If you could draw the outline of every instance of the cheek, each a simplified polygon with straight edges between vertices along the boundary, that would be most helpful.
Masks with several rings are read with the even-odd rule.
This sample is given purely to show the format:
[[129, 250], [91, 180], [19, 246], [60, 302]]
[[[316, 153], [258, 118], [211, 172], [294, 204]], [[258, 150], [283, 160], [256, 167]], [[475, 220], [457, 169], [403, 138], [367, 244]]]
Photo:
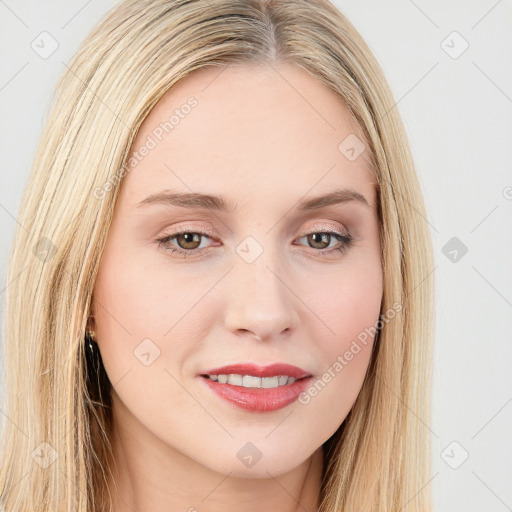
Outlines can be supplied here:
[[322, 352], [332, 360], [349, 345], [350, 341], [369, 328], [376, 324], [380, 311], [383, 292], [382, 275], [379, 256], [376, 251], [363, 257], [347, 258], [346, 262], [334, 271], [330, 269], [326, 270], [324, 275], [316, 275], [311, 279], [304, 281], [302, 292], [308, 306], [317, 320], [316, 324], [324, 335], [317, 334], [316, 339], [320, 338], [322, 345]]
[[318, 353], [321, 357], [321, 365], [311, 385], [300, 398], [300, 403], [315, 414], [322, 416], [324, 420], [324, 432], [327, 436], [334, 433], [351, 409], [360, 391], [371, 357], [376, 327], [380, 312], [382, 296], [382, 275], [379, 262], [371, 260], [357, 265], [348, 266], [342, 271], [330, 276], [328, 290], [310, 287], [313, 292], [308, 294], [308, 305], [322, 321], [314, 324], [322, 331], [323, 335], [311, 333], [312, 339], [316, 340]]
[[[96, 282], [94, 293], [97, 336], [104, 364], [110, 379], [114, 383], [141, 361], [136, 358], [138, 347], [150, 349], [152, 359], [157, 356], [162, 335], [172, 326], [173, 316], [171, 309], [167, 307], [169, 290], [155, 280], [145, 267], [143, 260], [139, 260], [135, 252], [121, 249], [113, 251], [112, 247], [104, 252]], [[153, 348], [147, 340], [155, 340]]]
[[[105, 255], [96, 283], [95, 292], [96, 305], [97, 337], [105, 370], [122, 403], [144, 423], [144, 418], [154, 418], [153, 424], [169, 425], [175, 410], [197, 414], [197, 408], [178, 382], [182, 380], [180, 363], [185, 360], [190, 349], [187, 341], [193, 337], [189, 330], [197, 327], [197, 322], [190, 322], [194, 312], [191, 308], [200, 298], [200, 290], [195, 289], [182, 278], [171, 278], [160, 265], [148, 265], [132, 256], [122, 259], [117, 255]], [[177, 337], [184, 342], [176, 343]], [[169, 433], [175, 432], [170, 427]]]

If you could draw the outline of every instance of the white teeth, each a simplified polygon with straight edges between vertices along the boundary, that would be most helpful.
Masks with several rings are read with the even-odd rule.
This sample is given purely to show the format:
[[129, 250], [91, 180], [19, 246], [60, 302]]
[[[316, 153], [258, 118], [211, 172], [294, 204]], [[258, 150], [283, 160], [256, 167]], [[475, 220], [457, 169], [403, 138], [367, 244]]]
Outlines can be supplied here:
[[241, 386], [243, 385], [243, 379], [241, 375], [234, 374], [230, 374], [228, 377], [228, 381], [227, 382], [232, 385]]
[[278, 387], [279, 383], [279, 379], [277, 375], [273, 377], [266, 377], [261, 379], [261, 387], [264, 388], [273, 388]]
[[297, 379], [292, 377], [284, 376], [264, 377], [262, 378], [250, 375], [229, 374], [229, 375], [222, 374], [220, 375], [207, 375], [212, 380], [223, 384], [227, 383], [232, 385], [249, 388], [265, 388], [267, 389], [279, 387], [294, 383]]
[[243, 387], [258, 388], [262, 387], [261, 386], [261, 378], [248, 375], [244, 375], [243, 378]]
[[287, 376], [279, 376], [278, 378], [278, 382], [279, 386], [281, 386], [286, 385], [288, 378]]

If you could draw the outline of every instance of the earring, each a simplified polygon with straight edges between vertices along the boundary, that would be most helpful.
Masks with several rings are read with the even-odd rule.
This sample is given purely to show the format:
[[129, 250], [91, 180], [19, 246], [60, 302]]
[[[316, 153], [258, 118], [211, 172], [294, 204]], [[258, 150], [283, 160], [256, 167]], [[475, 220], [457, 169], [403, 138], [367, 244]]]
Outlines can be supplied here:
[[97, 343], [94, 339], [95, 334], [93, 330], [87, 329], [85, 335], [86, 353], [87, 363], [89, 368], [92, 373], [98, 375], [100, 370], [100, 354], [99, 349]]
[[86, 377], [87, 381], [88, 392], [85, 398], [87, 407], [94, 407], [103, 403], [101, 387], [102, 386], [101, 382], [103, 378], [102, 373], [102, 369], [101, 356], [97, 342], [94, 339], [95, 335], [94, 330], [86, 329], [85, 336]]
[[86, 330], [86, 334], [85, 338], [86, 348], [88, 358], [92, 365], [95, 371], [98, 371], [100, 354], [99, 349], [97, 343], [94, 339], [95, 334], [93, 330]]
[[93, 330], [87, 330], [86, 333], [86, 341], [87, 347], [90, 351], [93, 356], [96, 348], [95, 345], [97, 345], [95, 341], [94, 340], [94, 336], [95, 334]]

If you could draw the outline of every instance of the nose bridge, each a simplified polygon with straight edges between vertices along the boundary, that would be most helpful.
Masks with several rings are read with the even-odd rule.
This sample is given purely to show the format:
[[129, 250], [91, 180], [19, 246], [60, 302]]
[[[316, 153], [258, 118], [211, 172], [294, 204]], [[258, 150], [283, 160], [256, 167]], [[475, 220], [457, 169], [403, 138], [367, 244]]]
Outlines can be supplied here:
[[286, 330], [293, 330], [296, 326], [298, 318], [291, 290], [286, 286], [287, 278], [283, 260], [277, 249], [273, 249], [268, 245], [264, 246], [252, 237], [248, 237], [237, 246], [234, 268], [230, 275], [232, 283], [226, 316], [227, 327], [233, 332], [239, 330], [250, 331], [259, 338], [263, 339], [278, 336]]

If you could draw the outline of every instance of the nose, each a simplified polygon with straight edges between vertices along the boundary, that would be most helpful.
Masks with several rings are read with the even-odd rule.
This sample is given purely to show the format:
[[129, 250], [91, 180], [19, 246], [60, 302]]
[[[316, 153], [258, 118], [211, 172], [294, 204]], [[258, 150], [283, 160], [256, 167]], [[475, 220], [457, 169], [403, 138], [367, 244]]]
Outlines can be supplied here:
[[242, 260], [237, 261], [230, 277], [229, 299], [227, 301], [225, 324], [228, 330], [239, 336], [255, 337], [261, 341], [277, 340], [289, 336], [297, 328], [299, 317], [296, 307], [297, 299], [293, 292], [293, 286], [288, 282], [290, 279], [276, 258], [266, 258], [262, 256], [252, 263], [248, 263]]

